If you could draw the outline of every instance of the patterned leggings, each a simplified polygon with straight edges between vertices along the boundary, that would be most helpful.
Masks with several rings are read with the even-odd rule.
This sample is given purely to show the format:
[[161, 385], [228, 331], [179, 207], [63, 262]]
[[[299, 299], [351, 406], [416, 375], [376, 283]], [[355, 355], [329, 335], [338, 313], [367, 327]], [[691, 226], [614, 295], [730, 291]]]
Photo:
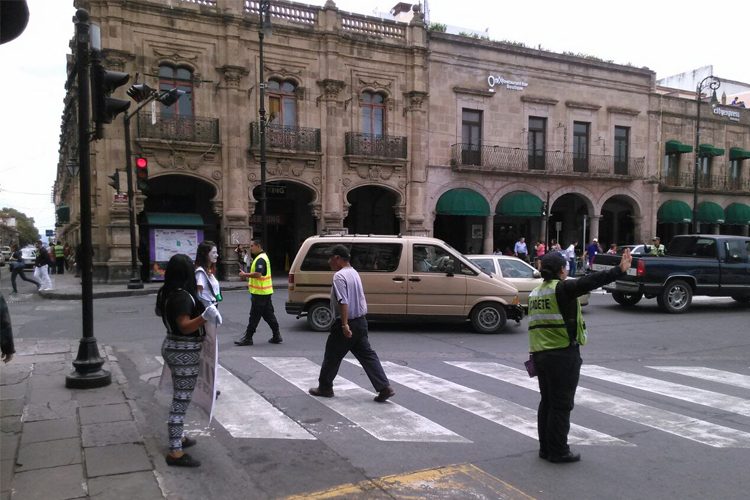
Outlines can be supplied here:
[[197, 380], [202, 342], [187, 338], [178, 340], [173, 337], [166, 337], [162, 346], [162, 357], [170, 369], [173, 382], [173, 397], [169, 415], [168, 424], [169, 443], [170, 451], [180, 451], [182, 447], [182, 442], [184, 422], [184, 418], [191, 399]]

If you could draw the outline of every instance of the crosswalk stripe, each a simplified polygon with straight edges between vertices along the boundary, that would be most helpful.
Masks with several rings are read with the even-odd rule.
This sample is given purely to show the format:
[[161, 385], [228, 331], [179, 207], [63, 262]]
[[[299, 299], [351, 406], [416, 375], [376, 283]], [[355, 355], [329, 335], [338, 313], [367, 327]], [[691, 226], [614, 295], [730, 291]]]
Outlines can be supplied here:
[[665, 372], [669, 372], [710, 381], [747, 389], [750, 389], [750, 376], [706, 367], [672, 366], [648, 366], [648, 368]]
[[[584, 388], [579, 386], [576, 392], [576, 405], [593, 409], [599, 412], [616, 417], [714, 447], [723, 448], [731, 447], [750, 448], [750, 434], [730, 428], [635, 402], [615, 396]], [[498, 380], [538, 392], [538, 382], [534, 379], [529, 378], [525, 371], [490, 362], [446, 362], [451, 365]]]
[[750, 416], [750, 400], [701, 389], [630, 373], [623, 372], [595, 365], [584, 365], [581, 371], [585, 376], [591, 377], [661, 395], [746, 416]]
[[[335, 398], [315, 398], [321, 403], [346, 418], [377, 439], [384, 441], [429, 442], [471, 442], [465, 438], [420, 415], [392, 402], [385, 404], [373, 402], [373, 393], [338, 375], [335, 382]], [[317, 376], [320, 370], [320, 366], [302, 357], [255, 357], [254, 359], [268, 368], [278, 375], [305, 392], [311, 387], [318, 386]]]
[[[530, 409], [512, 402], [409, 368], [389, 362], [383, 364], [389, 379], [414, 390], [486, 419], [507, 428], [534, 439], [538, 439], [536, 411]], [[581, 445], [618, 445], [631, 446], [627, 442], [603, 433], [572, 424], [570, 431], [570, 442]]]
[[[220, 365], [218, 367], [217, 386], [221, 392], [221, 397], [217, 399], [214, 409], [214, 417], [234, 438], [258, 438], [316, 440], [314, 436], [271, 404], [237, 377]], [[163, 363], [163, 359], [159, 355], [156, 359]]]

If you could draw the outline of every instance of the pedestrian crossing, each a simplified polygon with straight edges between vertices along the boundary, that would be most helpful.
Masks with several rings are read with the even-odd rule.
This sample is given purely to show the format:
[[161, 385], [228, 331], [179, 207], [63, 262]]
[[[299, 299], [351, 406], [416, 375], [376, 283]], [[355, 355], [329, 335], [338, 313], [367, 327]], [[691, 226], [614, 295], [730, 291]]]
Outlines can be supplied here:
[[[538, 382], [521, 369], [496, 362], [472, 361], [440, 361], [440, 365], [421, 370], [388, 361], [383, 362], [384, 368], [398, 395], [385, 404], [373, 402], [374, 391], [370, 386], [362, 387], [340, 375], [336, 378], [333, 398], [316, 398], [307, 394], [308, 388], [316, 386], [320, 365], [304, 357], [253, 357], [255, 361], [314, 401], [349, 422], [348, 426], [359, 429], [378, 441], [428, 443], [471, 443], [471, 439], [441, 424], [442, 416], [432, 405], [426, 405], [437, 414], [423, 415], [416, 411], [412, 390], [420, 398], [428, 398], [498, 426], [499, 432], [509, 432], [531, 440], [537, 440], [536, 404], [525, 406], [500, 396], [511, 396], [517, 388], [538, 393]], [[576, 394], [576, 405], [613, 418], [614, 424], [606, 424], [610, 430], [619, 419], [713, 448], [750, 448], [750, 426], [731, 420], [735, 428], [690, 416], [696, 412], [685, 407], [685, 402], [696, 406], [696, 410], [707, 407], [724, 413], [750, 417], [750, 399], [694, 387], [640, 374], [616, 370], [597, 365], [583, 365], [581, 382]], [[279, 408], [225, 368], [220, 365], [218, 381], [222, 394], [215, 407], [215, 420], [235, 438], [311, 440], [325, 438], [324, 434], [340, 430], [342, 425], [321, 426], [287, 408]], [[674, 374], [690, 380], [698, 379], [733, 388], [734, 392], [750, 389], [750, 375], [704, 367], [684, 366], [645, 366], [657, 374]], [[622, 435], [614, 436], [572, 422], [569, 437], [570, 444], [605, 446], [637, 446]], [[446, 367], [500, 382], [491, 394], [428, 372], [444, 372]], [[586, 387], [592, 380], [611, 384], [618, 395]], [[345, 358], [347, 362], [358, 367], [355, 359]], [[721, 413], [713, 412], [709, 418], [716, 420]], [[462, 376], [460, 381], [475, 380], [468, 376]], [[674, 406], [673, 399], [683, 403]], [[654, 396], [665, 397], [656, 402]]]

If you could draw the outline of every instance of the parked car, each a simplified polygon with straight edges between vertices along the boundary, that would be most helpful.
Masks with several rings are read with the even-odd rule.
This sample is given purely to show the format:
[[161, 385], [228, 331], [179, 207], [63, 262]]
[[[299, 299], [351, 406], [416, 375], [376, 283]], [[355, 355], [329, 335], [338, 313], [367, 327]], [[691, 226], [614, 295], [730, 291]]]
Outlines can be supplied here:
[[[613, 299], [622, 306], [632, 307], [645, 298], [655, 298], [662, 309], [670, 313], [683, 313], [689, 309], [694, 295], [704, 295], [720, 297], [730, 297], [739, 302], [750, 303], [750, 236], [706, 235], [678, 235], [669, 243], [666, 256], [643, 256], [635, 257], [626, 275], [603, 288], [612, 295]], [[594, 265], [601, 270], [617, 265], [620, 257], [602, 254], [595, 256]]]
[[517, 289], [507, 281], [489, 276], [446, 243], [436, 238], [409, 236], [326, 235], [310, 237], [303, 242], [290, 268], [288, 299], [285, 311], [298, 317], [306, 316], [309, 327], [316, 331], [326, 331], [334, 320], [330, 308], [330, 290], [333, 274], [328, 264], [329, 252], [338, 243], [350, 248], [352, 266], [360, 273], [368, 305], [367, 319], [416, 319], [422, 321], [470, 321], [475, 331], [482, 333], [498, 333], [504, 328], [507, 319], [522, 320], [524, 312], [520, 305]]
[[35, 263], [37, 254], [36, 253], [36, 248], [32, 246], [28, 246], [21, 249], [21, 255], [23, 263], [25, 268], [33, 268]]
[[[491, 254], [474, 254], [465, 256], [488, 274], [505, 279], [515, 286], [519, 293], [519, 299], [522, 306], [527, 309], [528, 307], [528, 298], [531, 291], [542, 283], [541, 273], [533, 267], [524, 261], [514, 256], [510, 256]], [[582, 306], [587, 305], [591, 294], [586, 294], [578, 298]]]
[[4, 259], [5, 263], [9, 261], [12, 254], [11, 247], [9, 246], [0, 246], [0, 254]]

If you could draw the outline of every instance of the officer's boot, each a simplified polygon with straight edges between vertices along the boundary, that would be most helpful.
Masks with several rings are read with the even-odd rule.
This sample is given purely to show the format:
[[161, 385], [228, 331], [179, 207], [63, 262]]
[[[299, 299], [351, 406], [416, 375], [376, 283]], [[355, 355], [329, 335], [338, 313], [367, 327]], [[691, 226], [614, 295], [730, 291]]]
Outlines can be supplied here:
[[283, 340], [282, 339], [279, 332], [277, 331], [278, 332], [274, 332], [272, 337], [273, 338], [269, 339], [269, 343], [278, 344], [282, 343]]
[[253, 333], [248, 332], [244, 332], [246, 333], [238, 340], [233, 343], [238, 346], [249, 346], [253, 345], [253, 339], [252, 341]]

